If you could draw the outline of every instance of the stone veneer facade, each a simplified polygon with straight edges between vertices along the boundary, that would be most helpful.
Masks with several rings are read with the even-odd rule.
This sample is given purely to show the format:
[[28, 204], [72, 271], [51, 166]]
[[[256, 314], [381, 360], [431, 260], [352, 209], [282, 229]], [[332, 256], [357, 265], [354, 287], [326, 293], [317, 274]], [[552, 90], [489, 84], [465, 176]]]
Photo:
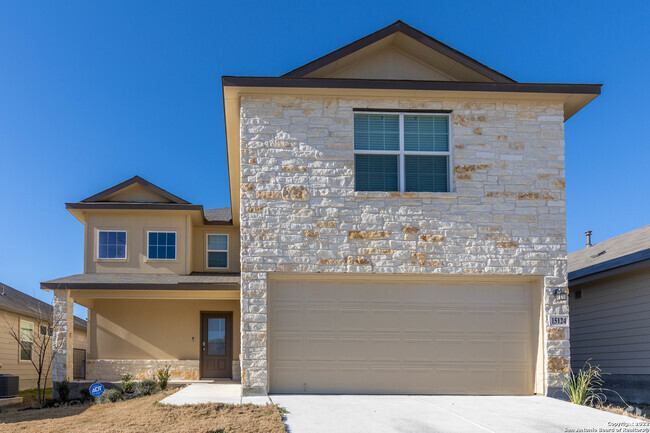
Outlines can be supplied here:
[[[167, 365], [171, 365], [170, 372], [170, 380], [200, 380], [199, 360], [138, 360], [140, 359], [126, 360], [96, 359], [98, 360], [87, 360], [86, 365], [86, 380], [98, 380], [119, 381], [121, 376], [126, 373], [130, 373], [138, 380], [154, 377], [157, 370], [163, 368]], [[232, 372], [233, 376], [233, 380], [240, 380], [240, 370], [238, 361], [233, 361]]]
[[[264, 394], [267, 390], [267, 286], [270, 272], [323, 273], [529, 275], [538, 277], [544, 286], [544, 313], [568, 316], [568, 304], [556, 301], [552, 291], [567, 288], [565, 223], [564, 122], [562, 102], [395, 99], [358, 99], [314, 97], [246, 96], [241, 97], [241, 232], [242, 382], [244, 394]], [[353, 142], [353, 108], [451, 110], [450, 134], [454, 193], [391, 193], [354, 191]], [[569, 366], [568, 329], [546, 329], [547, 387], [554, 389]]]

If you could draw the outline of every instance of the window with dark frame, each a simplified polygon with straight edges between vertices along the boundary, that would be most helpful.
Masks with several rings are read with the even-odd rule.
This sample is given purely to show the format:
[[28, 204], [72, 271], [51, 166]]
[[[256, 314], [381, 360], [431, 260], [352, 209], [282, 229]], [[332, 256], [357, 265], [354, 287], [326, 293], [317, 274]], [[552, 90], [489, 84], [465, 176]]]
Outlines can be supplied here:
[[224, 234], [207, 234], [207, 267], [214, 269], [223, 269], [228, 268], [228, 235]]
[[441, 192], [449, 192], [451, 188], [449, 170], [450, 164], [449, 119], [448, 114], [400, 112], [354, 112], [355, 191]]

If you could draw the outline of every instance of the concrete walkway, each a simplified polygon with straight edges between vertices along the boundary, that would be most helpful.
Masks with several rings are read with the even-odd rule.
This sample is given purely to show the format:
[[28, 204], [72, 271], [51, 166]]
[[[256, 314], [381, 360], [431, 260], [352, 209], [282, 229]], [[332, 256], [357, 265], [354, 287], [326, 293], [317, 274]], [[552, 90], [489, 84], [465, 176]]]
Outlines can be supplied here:
[[272, 403], [268, 397], [241, 397], [241, 383], [233, 381], [217, 381], [213, 382], [207, 382], [193, 383], [177, 392], [160, 401], [161, 404], [176, 405], [217, 403], [238, 404], [245, 404], [250, 403], [258, 405], [262, 405]]
[[385, 433], [419, 433], [442, 432], [456, 433], [483, 432], [509, 432], [525, 433], [585, 431], [617, 431], [613, 426], [623, 427], [626, 422], [628, 427], [640, 420], [540, 396], [505, 397], [473, 396], [410, 396], [358, 395], [272, 395], [270, 400], [289, 411], [286, 416], [287, 432], [292, 433], [355, 433], [362, 432]]

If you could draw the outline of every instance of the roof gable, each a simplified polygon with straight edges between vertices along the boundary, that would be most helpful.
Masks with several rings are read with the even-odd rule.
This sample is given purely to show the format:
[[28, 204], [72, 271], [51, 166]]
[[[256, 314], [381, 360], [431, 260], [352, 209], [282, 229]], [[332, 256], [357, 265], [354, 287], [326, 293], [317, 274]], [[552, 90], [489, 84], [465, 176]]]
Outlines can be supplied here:
[[81, 201], [84, 203], [109, 202], [130, 203], [159, 203], [182, 204], [188, 204], [190, 203], [170, 193], [138, 176], [132, 178]]
[[408, 25], [401, 21], [396, 22], [384, 28], [285, 74], [284, 77], [299, 78], [344, 78], [367, 79], [410, 80], [514, 83], [515, 81]]

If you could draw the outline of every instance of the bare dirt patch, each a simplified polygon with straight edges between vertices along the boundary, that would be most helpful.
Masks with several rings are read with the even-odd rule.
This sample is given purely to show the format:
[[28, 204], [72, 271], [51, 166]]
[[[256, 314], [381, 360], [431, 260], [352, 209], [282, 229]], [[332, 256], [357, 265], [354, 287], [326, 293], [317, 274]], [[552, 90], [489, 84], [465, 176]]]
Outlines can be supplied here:
[[161, 394], [114, 403], [73, 406], [36, 410], [18, 411], [11, 408], [0, 413], [0, 430], [4, 432], [52, 433], [86, 431], [101, 432], [188, 432], [261, 433], [287, 433], [278, 406], [270, 405], [265, 406], [212, 404], [185, 406], [168, 406], [157, 403], [167, 395]]

